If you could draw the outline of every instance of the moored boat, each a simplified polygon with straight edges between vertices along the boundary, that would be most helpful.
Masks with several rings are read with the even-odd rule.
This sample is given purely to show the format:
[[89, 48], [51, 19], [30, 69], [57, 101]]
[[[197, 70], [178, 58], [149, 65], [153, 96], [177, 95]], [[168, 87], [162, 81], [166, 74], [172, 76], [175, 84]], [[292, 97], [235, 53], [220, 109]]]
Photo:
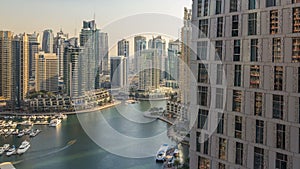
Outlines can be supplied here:
[[51, 127], [55, 127], [59, 125], [60, 123], [61, 125], [61, 120], [59, 119], [53, 119], [52, 121], [51, 119], [49, 126]]
[[17, 154], [22, 154], [26, 152], [30, 147], [30, 143], [29, 142], [25, 140], [25, 141], [22, 142], [20, 146], [17, 150]]

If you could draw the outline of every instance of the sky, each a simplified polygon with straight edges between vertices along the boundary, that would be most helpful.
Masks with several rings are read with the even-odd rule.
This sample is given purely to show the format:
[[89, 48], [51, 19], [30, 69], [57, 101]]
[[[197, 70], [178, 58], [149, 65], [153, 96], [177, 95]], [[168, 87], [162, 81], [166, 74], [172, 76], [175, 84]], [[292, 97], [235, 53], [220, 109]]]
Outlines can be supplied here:
[[[108, 33], [110, 46], [114, 45], [118, 39], [124, 38], [123, 36], [131, 37], [134, 33], [121, 34], [121, 32], [127, 32], [136, 27], [134, 24], [140, 24], [141, 20], [147, 20], [142, 23], [144, 26], [148, 20], [154, 20], [155, 22], [161, 18], [165, 18], [164, 20], [154, 26], [162, 28], [171, 26], [157, 26], [161, 23], [167, 24], [168, 20], [175, 20], [168, 25], [175, 25], [179, 28], [171, 28], [170, 34], [174, 36], [174, 32], [179, 30], [180, 26], [178, 23], [182, 24], [183, 12], [183, 8], [186, 7], [191, 8], [192, 0], [1, 0], [0, 9], [0, 30], [10, 30], [16, 34], [25, 32], [27, 33], [31, 33], [35, 31], [40, 33], [46, 29], [52, 29], [55, 33], [62, 29], [64, 32], [69, 34], [69, 37], [78, 36], [78, 35], [82, 26], [82, 20], [92, 20], [95, 16], [97, 27]], [[144, 19], [144, 15], [151, 13], [160, 14], [164, 16], [162, 17], [151, 14], [152, 18]], [[143, 32], [142, 30], [136, 30], [136, 34]], [[153, 30], [159, 34], [161, 30]], [[139, 21], [133, 23], [139, 16]], [[150, 29], [143, 31], [154, 32]], [[124, 19], [126, 22], [119, 21]], [[165, 33], [167, 31], [161, 31]], [[134, 23], [129, 26], [127, 25]], [[121, 23], [124, 24], [120, 26]]]

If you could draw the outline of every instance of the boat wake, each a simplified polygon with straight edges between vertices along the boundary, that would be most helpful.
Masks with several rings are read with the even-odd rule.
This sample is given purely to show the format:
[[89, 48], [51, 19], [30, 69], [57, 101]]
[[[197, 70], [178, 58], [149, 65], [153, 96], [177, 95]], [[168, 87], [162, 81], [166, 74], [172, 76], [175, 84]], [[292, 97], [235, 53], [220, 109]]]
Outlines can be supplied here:
[[22, 160], [12, 162], [13, 166], [14, 165], [18, 164], [24, 161], [33, 160], [39, 159], [42, 158], [55, 154], [64, 150], [68, 148], [77, 142], [77, 141], [75, 138], [74, 140], [70, 140], [66, 145], [66, 146], [63, 147], [56, 150], [55, 150], [43, 155], [40, 155], [36, 157], [27, 158]]

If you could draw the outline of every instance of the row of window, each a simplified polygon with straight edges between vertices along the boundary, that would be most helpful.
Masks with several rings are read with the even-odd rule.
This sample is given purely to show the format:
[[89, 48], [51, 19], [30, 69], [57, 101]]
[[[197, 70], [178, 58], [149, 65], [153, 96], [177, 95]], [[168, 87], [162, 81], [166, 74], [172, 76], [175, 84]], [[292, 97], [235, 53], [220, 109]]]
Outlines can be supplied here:
[[[271, 10], [269, 16], [270, 14], [269, 28], [270, 26], [269, 33], [272, 34], [278, 34], [279, 32], [279, 11], [277, 10]], [[257, 13], [249, 13], [248, 16], [248, 35], [257, 35], [258, 31], [257, 32], [258, 18]], [[293, 28], [292, 32], [295, 33], [300, 33], [300, 7], [295, 7], [297, 8], [293, 8]], [[199, 38], [204, 38], [208, 37], [209, 29], [209, 19], [202, 19], [200, 20], [199, 21]], [[231, 37], [235, 37], [239, 36], [239, 16], [241, 15], [234, 15], [232, 16], [231, 31]], [[219, 17], [217, 18], [216, 37], [223, 37], [224, 35], [224, 19], [223, 17]]]
[[[274, 66], [273, 81], [273, 89], [276, 91], [282, 91], [283, 89], [284, 70], [284, 66]], [[252, 88], [260, 88], [261, 81], [260, 77], [261, 77], [261, 69], [259, 65], [250, 65], [250, 82], [249, 87]], [[208, 71], [208, 64], [199, 63], [198, 68], [198, 83], [210, 84], [209, 77], [207, 69]], [[234, 68], [234, 78], [233, 85], [236, 87], [242, 87], [242, 65], [235, 65]], [[217, 64], [216, 75], [216, 84], [218, 85], [222, 85], [224, 76], [223, 65], [221, 64]], [[201, 91], [206, 91], [207, 94], [207, 87], [202, 87], [198, 89], [202, 94], [203, 92]], [[298, 84], [300, 84], [300, 66], [298, 69]], [[201, 98], [201, 103], [199, 103], [200, 105], [207, 106], [207, 102], [206, 104]], [[298, 91], [300, 94], [300, 85], [298, 85]]]
[[[209, 15], [209, 1], [207, 0], [198, 0], [197, 5], [197, 15], [198, 17], [207, 16]], [[230, 5], [229, 12], [236, 12], [240, 11], [240, 8], [242, 0], [231, 0], [229, 1]], [[224, 5], [223, 2], [229, 2], [226, 0], [215, 0], [215, 9], [214, 14], [216, 14], [216, 15], [224, 13], [223, 8]], [[248, 10], [258, 9], [256, 8], [258, 8], [257, 4], [261, 1], [257, 0], [248, 0]], [[265, 8], [266, 7], [279, 6], [280, 4], [280, 0], [266, 0]], [[300, 0], [292, 0], [292, 3], [300, 3]]]
[[[253, 168], [258, 169], [263, 169], [266, 167], [265, 158], [265, 150], [261, 148], [257, 147], [254, 147], [254, 155]], [[235, 163], [242, 166], [245, 165], [244, 162], [244, 144], [242, 143], [236, 142], [235, 149]], [[275, 165], [277, 169], [287, 169], [288, 167], [288, 156], [285, 154], [280, 153], [276, 153]], [[219, 149], [218, 154], [218, 158], [221, 160], [226, 160], [226, 158], [227, 140], [223, 138], [219, 138], [219, 142], [218, 149]], [[199, 157], [198, 162], [198, 168], [201, 169], [210, 169], [210, 160], [203, 157]], [[219, 169], [225, 169], [227, 166], [223, 163], [219, 163], [218, 166]], [[202, 151], [208, 151], [208, 144], [206, 144], [207, 140], [203, 145], [204, 150]]]
[[[272, 102], [272, 113], [274, 114], [271, 116], [275, 119], [283, 120], [284, 118], [284, 97], [281, 95], [273, 95]], [[243, 100], [242, 91], [240, 90], [233, 90], [232, 101], [232, 111], [237, 112], [242, 112], [242, 98]], [[253, 109], [254, 111], [253, 115], [258, 116], [262, 116], [263, 100], [263, 93], [259, 92], [255, 92], [254, 97], [254, 102]], [[201, 87], [198, 87], [198, 104], [202, 106], [207, 106], [208, 100], [208, 87], [203, 86], [199, 86]], [[223, 103], [223, 89], [217, 87], [216, 92], [216, 103], [215, 107], [216, 109], [220, 109], [222, 110], [224, 106]], [[201, 110], [199, 114], [204, 116], [207, 117], [208, 113], [209, 112], [205, 110]], [[199, 128], [203, 128], [204, 123], [197, 123], [200, 125]], [[300, 107], [299, 110], [299, 120], [298, 120], [300, 123]], [[299, 108], [300, 106], [300, 97], [299, 99]], [[205, 118], [203, 122], [205, 122], [207, 118]]]
[[[283, 39], [279, 38], [273, 38], [272, 41], [272, 62], [275, 63], [281, 63], [284, 61], [282, 49], [283, 47]], [[259, 48], [259, 43], [258, 39], [250, 39], [250, 52], [249, 50], [250, 58], [250, 62], [259, 62], [261, 59], [258, 52]], [[292, 57], [291, 62], [296, 63], [300, 62], [300, 38], [296, 37], [298, 38], [292, 38]], [[208, 50], [208, 42], [206, 41], [199, 41], [201, 42], [197, 42], [197, 60], [207, 60]], [[233, 43], [233, 56], [232, 60], [235, 62], [239, 62], [242, 61], [241, 54], [242, 45], [241, 44], [241, 40], [234, 40]], [[219, 40], [221, 41], [215, 41], [215, 58], [213, 58], [217, 61], [222, 60], [224, 60], [223, 56], [223, 52], [224, 46], [223, 41]]]

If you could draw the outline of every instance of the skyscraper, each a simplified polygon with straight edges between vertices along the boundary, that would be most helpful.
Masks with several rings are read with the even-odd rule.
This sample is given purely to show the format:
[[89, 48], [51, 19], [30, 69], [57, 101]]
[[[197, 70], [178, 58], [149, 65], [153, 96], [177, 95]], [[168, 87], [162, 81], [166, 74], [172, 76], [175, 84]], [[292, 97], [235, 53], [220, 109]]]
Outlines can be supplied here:
[[83, 49], [83, 57], [85, 57], [83, 64], [85, 69], [83, 70], [85, 75], [86, 86], [86, 90], [92, 90], [96, 88], [99, 88], [99, 77], [100, 73], [107, 74], [109, 74], [108, 45], [108, 34], [106, 33], [100, 32], [100, 31], [96, 26], [95, 20], [91, 20], [93, 21], [83, 21], [83, 27], [80, 34], [80, 45]]
[[179, 40], [175, 40], [177, 41], [170, 41], [169, 44], [168, 51], [168, 55], [166, 61], [165, 67], [166, 75], [166, 79], [169, 80], [174, 80], [178, 82], [179, 82], [179, 69], [180, 59], [179, 61], [180, 53], [180, 48], [181, 42], [180, 44]]
[[127, 39], [123, 39], [119, 41], [118, 44], [118, 55], [121, 56], [125, 56], [127, 59], [129, 56], [129, 41], [125, 40]]
[[35, 54], [39, 52], [39, 44], [40, 46], [39, 39], [39, 34], [35, 32], [31, 34], [27, 34], [29, 43], [29, 76], [30, 78], [34, 78], [35, 74]]
[[26, 97], [29, 89], [29, 46], [28, 37], [25, 33], [23, 34], [17, 35], [13, 37], [12, 43], [13, 69], [12, 73], [13, 77], [12, 94], [13, 100], [15, 101], [15, 105], [16, 107], [20, 107], [22, 102]]
[[36, 61], [36, 68], [35, 83], [36, 91], [41, 91], [41, 90], [53, 92], [57, 92], [58, 90], [58, 59], [55, 53], [50, 53], [38, 52], [35, 57]]
[[158, 62], [159, 68], [161, 72], [160, 78], [163, 79], [165, 74], [165, 61], [167, 57], [166, 56], [166, 40], [161, 37], [162, 36], [157, 36], [157, 37], [150, 39], [148, 43], [148, 49], [157, 49], [158, 53]]
[[141, 52], [146, 49], [147, 42], [146, 41], [146, 37], [140, 36], [135, 36], [134, 39], [134, 60], [135, 70], [137, 74], [139, 71], [140, 64], [139, 57], [141, 56]]
[[246, 1], [240, 0], [217, 1], [207, 0], [193, 1], [193, 12], [192, 16], [193, 30], [192, 46], [195, 47], [196, 55], [191, 56], [191, 67], [198, 81], [197, 86], [198, 92], [197, 102], [199, 108], [196, 121], [190, 135], [190, 168], [212, 169], [217, 168], [248, 168], [261, 169], [265, 168], [292, 169], [300, 169], [300, 131], [299, 127], [300, 119], [299, 113], [300, 109], [300, 50], [299, 46], [300, 42], [299, 34], [300, 4], [298, 0], [286, 1], [264, 0], [250, 0]]
[[69, 97], [77, 97], [83, 95], [83, 90], [85, 83], [82, 82], [82, 73], [80, 65], [80, 60], [81, 62], [80, 56], [82, 49], [76, 44], [68, 43], [64, 50], [64, 59], [63, 64], [64, 64], [63, 68], [64, 72], [64, 77], [63, 75], [65, 90]]
[[110, 57], [111, 71], [110, 70], [111, 74], [110, 73], [111, 86], [113, 88], [122, 88], [126, 86], [127, 84], [127, 58], [123, 56], [116, 56], [114, 57]]
[[180, 99], [183, 104], [187, 106], [191, 102], [189, 101], [190, 95], [190, 90], [189, 92], [190, 86], [190, 80], [191, 76], [190, 65], [191, 52], [192, 34], [192, 25], [191, 21], [192, 17], [192, 13], [191, 9], [184, 8], [184, 17], [183, 19], [184, 25], [181, 29], [181, 41], [180, 68], [179, 79], [180, 77], [179, 85], [180, 89], [179, 94]]
[[13, 64], [12, 49], [12, 45], [13, 33], [10, 31], [0, 31], [0, 97], [4, 97], [5, 99], [10, 100], [12, 99], [12, 90], [13, 78], [12, 74], [13, 68], [12, 69]]
[[57, 35], [54, 39], [54, 54], [55, 52], [58, 58], [58, 62], [59, 76], [61, 79], [63, 76], [63, 63], [64, 49], [66, 45], [65, 42], [68, 38], [68, 34], [64, 34], [62, 30], [59, 30], [61, 31], [57, 33]]
[[139, 74], [139, 78], [138, 89], [148, 91], [159, 88], [160, 84], [160, 72], [158, 64], [159, 60], [158, 53], [157, 49], [147, 49], [149, 50], [145, 50], [141, 51], [141, 55], [139, 58], [139, 62], [140, 64], [138, 69], [140, 70], [138, 74]]
[[52, 30], [50, 29], [46, 29], [48, 30], [44, 30], [43, 34], [42, 45], [42, 50], [46, 53], [53, 53], [54, 43], [54, 35]]

